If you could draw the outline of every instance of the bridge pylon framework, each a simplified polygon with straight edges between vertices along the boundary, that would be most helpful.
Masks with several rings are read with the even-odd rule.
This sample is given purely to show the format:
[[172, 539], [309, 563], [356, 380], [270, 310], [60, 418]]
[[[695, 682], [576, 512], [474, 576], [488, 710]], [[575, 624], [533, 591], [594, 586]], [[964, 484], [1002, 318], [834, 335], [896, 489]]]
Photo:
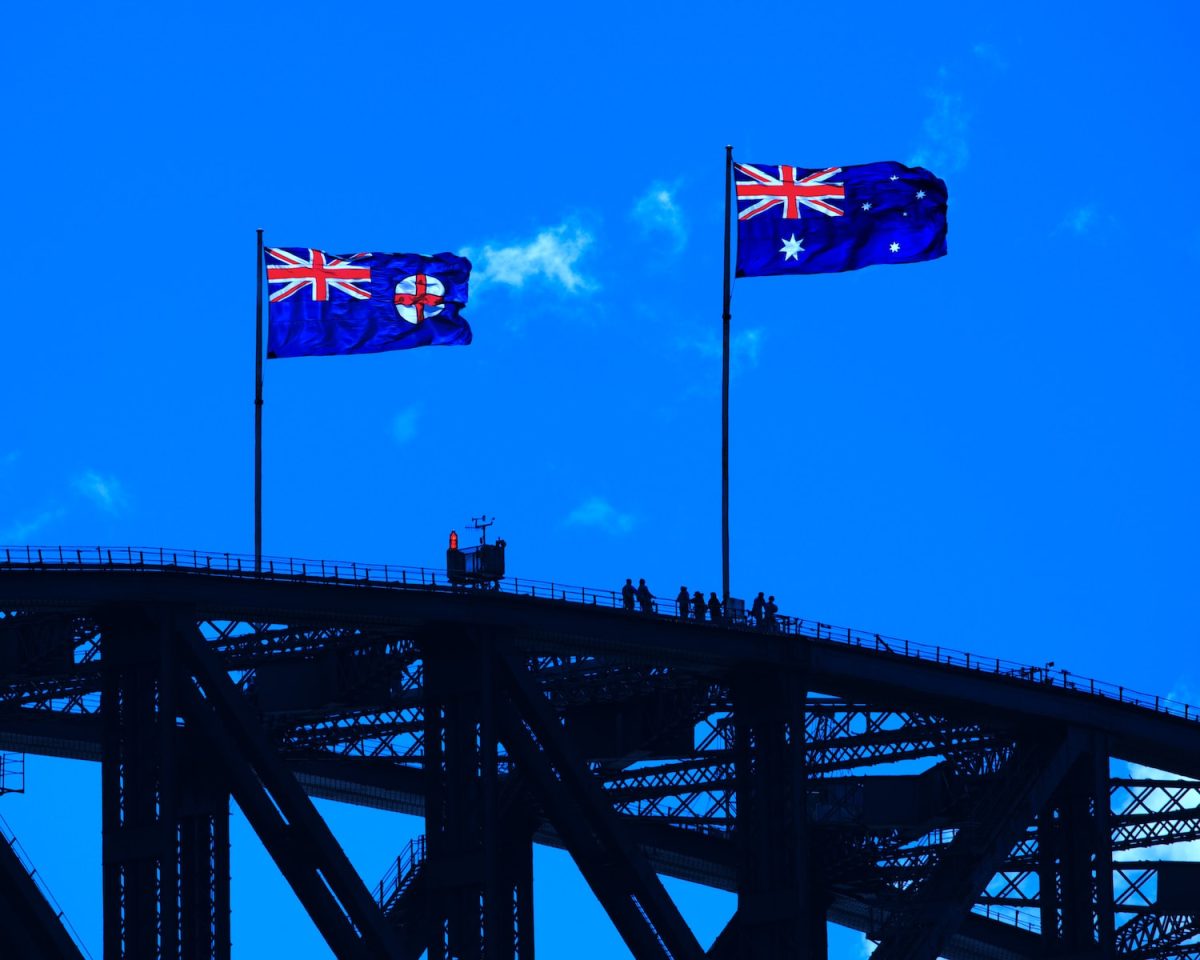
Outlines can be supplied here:
[[[233, 798], [337, 958], [533, 958], [533, 844], [565, 848], [637, 960], [826, 958], [826, 921], [852, 926], [876, 941], [879, 960], [1200, 959], [1200, 868], [1179, 845], [1200, 839], [1200, 720], [1191, 707], [1039, 669], [783, 618], [773, 630], [622, 611], [611, 592], [507, 580], [498, 591], [453, 587], [429, 571], [268, 559], [261, 574], [231, 557], [28, 551], [0, 559], [0, 747], [101, 763], [105, 958], [226, 958], [237, 953], [230, 941], [229, 806]], [[373, 889], [361, 880], [309, 798], [316, 796], [423, 816], [424, 831]], [[736, 912], [708, 949], [697, 940], [660, 877], [674, 876], [737, 893]], [[31, 955], [32, 943], [74, 957], [49, 910], [11, 911], [4, 956]], [[1124, 776], [1124, 761], [1167, 772], [1162, 780]], [[0, 885], [28, 898], [28, 884], [0, 868]]]

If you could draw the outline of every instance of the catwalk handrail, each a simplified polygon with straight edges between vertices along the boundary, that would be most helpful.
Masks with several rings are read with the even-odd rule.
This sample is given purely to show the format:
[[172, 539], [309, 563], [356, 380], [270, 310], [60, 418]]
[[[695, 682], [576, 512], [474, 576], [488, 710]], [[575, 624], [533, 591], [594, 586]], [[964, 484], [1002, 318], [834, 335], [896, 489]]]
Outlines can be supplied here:
[[380, 908], [386, 911], [390, 909], [409, 886], [415, 876], [416, 869], [424, 862], [426, 856], [425, 835], [418, 835], [409, 841], [373, 890], [373, 895]]
[[[29, 546], [0, 547], [0, 570], [59, 569], [93, 571], [99, 570], [192, 571], [249, 579], [327, 583], [457, 593], [486, 587], [451, 583], [445, 570], [397, 565], [263, 556], [261, 571], [256, 571], [253, 555], [155, 547]], [[983, 657], [965, 651], [828, 624], [818, 620], [779, 615], [774, 624], [756, 624], [744, 614], [739, 618], [705, 625], [802, 636], [1039, 683], [1128, 703], [1200, 723], [1200, 707], [1050, 667], [1029, 665], [999, 657]], [[508, 594], [586, 605], [622, 608], [620, 590], [576, 586], [527, 578], [509, 577], [495, 582], [495, 589]], [[656, 597], [649, 613], [634, 613], [678, 621], [675, 598]]]

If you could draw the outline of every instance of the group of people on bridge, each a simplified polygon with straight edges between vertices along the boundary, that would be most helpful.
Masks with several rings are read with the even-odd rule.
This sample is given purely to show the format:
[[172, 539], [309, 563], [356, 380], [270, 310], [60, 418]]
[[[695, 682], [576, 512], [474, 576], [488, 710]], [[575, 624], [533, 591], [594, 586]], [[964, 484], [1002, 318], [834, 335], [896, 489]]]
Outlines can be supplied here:
[[[679, 619], [718, 623], [739, 617], [727, 618], [722, 602], [715, 591], [711, 591], [706, 601], [702, 591], [689, 592], [687, 586], [682, 586], [676, 598], [676, 611]], [[643, 577], [635, 589], [631, 578], [627, 578], [625, 585], [621, 588], [622, 606], [627, 611], [635, 611], [635, 604], [642, 613], [656, 613], [655, 598]], [[760, 591], [753, 602], [750, 613], [750, 619], [759, 629], [774, 630], [777, 626], [778, 607], [773, 595], [768, 598]], [[740, 605], [736, 613], [742, 613]]]

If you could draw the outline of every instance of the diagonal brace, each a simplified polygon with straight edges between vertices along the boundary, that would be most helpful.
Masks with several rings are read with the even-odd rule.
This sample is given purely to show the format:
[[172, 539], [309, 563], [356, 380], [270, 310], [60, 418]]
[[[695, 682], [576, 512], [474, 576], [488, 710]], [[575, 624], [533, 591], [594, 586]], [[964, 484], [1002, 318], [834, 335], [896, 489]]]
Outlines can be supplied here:
[[873, 960], [932, 960], [965, 918], [975, 900], [1085, 748], [1085, 737], [1074, 730], [1057, 736], [1048, 735], [1039, 740], [1018, 744], [996, 783], [983, 789], [963, 825], [924, 881], [901, 898], [885, 926]]
[[509, 656], [501, 656], [499, 672], [512, 707], [498, 703], [498, 724], [501, 739], [524, 774], [587, 882], [637, 960], [700, 960], [705, 954], [660, 881], [618, 819], [600, 787], [576, 753], [557, 717], [523, 664]]
[[46, 960], [83, 960], [83, 955], [68, 934], [60, 915], [56, 914], [13, 849], [9, 839], [0, 833], [0, 955], [7, 957], [37, 957]]
[[180, 697], [186, 722], [196, 728], [227, 776], [235, 799], [339, 960], [400, 957], [400, 941], [309, 798], [275, 752], [243, 698], [197, 631], [184, 634]]

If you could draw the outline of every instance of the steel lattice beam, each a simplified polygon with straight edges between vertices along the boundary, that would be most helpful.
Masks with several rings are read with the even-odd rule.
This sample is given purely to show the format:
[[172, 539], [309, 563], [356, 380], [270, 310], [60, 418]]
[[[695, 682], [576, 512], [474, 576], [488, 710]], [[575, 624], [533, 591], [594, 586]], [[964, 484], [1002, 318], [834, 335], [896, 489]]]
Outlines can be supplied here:
[[964, 918], [988, 879], [993, 876], [1018, 838], [1082, 752], [1081, 738], [1069, 732], [1018, 746], [994, 788], [981, 794], [958, 832], [927, 877], [906, 893], [882, 934], [875, 956], [879, 960], [933, 960], [950, 934]]

